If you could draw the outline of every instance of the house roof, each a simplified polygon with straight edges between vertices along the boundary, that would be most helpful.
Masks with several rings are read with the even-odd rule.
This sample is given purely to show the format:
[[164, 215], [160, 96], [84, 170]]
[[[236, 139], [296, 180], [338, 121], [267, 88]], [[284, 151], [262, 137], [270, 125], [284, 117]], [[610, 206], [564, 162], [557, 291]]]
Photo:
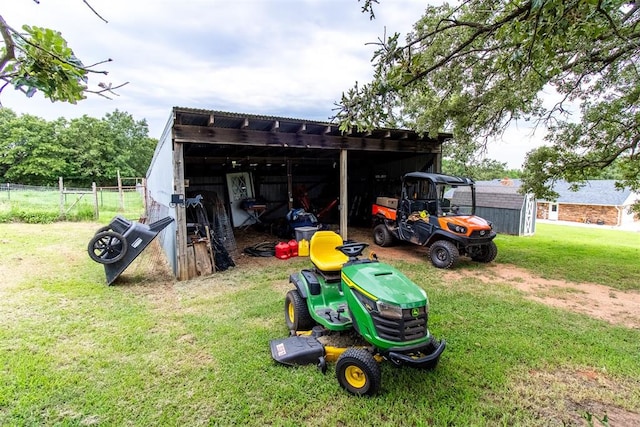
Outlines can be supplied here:
[[[603, 205], [608, 206], [623, 206], [628, 199], [631, 193], [629, 189], [618, 190], [615, 186], [615, 180], [589, 180], [575, 192], [570, 189], [571, 184], [565, 181], [557, 181], [552, 189], [559, 194], [558, 199], [550, 202], [570, 204]], [[478, 188], [482, 187], [494, 189], [501, 188], [512, 189], [504, 191], [512, 191], [517, 192], [521, 185], [521, 180], [517, 179], [482, 181], [476, 183]]]
[[557, 182], [553, 189], [560, 195], [555, 202], [559, 203], [583, 204], [594, 205], [605, 205], [622, 206], [628, 198], [631, 193], [629, 189], [620, 190], [615, 187], [615, 180], [590, 180], [576, 192], [569, 190], [570, 185], [568, 182], [562, 181]]

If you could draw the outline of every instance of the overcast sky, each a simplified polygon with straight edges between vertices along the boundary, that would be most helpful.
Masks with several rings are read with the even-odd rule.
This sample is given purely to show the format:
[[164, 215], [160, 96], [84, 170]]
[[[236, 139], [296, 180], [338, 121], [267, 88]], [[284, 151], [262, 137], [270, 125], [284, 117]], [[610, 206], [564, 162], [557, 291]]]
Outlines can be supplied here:
[[[1, 14], [11, 27], [18, 28], [25, 24], [47, 27], [60, 31], [76, 54], [86, 65], [112, 58], [112, 62], [99, 68], [109, 71], [109, 76], [91, 75], [90, 82], [93, 86], [102, 81], [116, 85], [129, 82], [112, 101], [93, 95], [75, 105], [52, 103], [38, 94], [30, 99], [8, 87], [0, 97], [3, 105], [19, 113], [29, 113], [50, 120], [60, 117], [72, 118], [84, 115], [100, 118], [116, 109], [130, 113], [137, 120], [146, 119], [149, 125], [149, 136], [159, 139], [174, 106], [329, 121], [335, 101], [357, 81], [368, 82], [372, 75], [371, 57], [375, 47], [366, 44], [376, 41], [385, 31], [407, 33], [429, 3], [440, 3], [435, 0], [384, 0], [376, 8], [376, 19], [372, 21], [361, 10], [362, 2], [348, 0], [89, 0], [90, 5], [109, 23], [102, 22], [81, 0], [41, 0], [39, 5], [32, 0], [4, 0]], [[527, 151], [542, 137], [539, 131], [531, 140], [529, 128], [511, 128], [503, 141], [492, 144], [488, 157], [507, 163], [510, 168], [519, 168]]]

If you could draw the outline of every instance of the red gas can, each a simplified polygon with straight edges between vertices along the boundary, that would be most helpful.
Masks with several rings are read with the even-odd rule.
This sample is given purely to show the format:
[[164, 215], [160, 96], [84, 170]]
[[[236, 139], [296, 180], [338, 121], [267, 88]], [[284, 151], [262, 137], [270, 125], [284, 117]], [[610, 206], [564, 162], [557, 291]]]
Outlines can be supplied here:
[[285, 242], [279, 242], [275, 247], [275, 256], [280, 259], [288, 259], [290, 255], [289, 256], [290, 253], [289, 244]]
[[289, 248], [289, 253], [291, 257], [297, 257], [298, 255], [298, 242], [294, 239], [293, 239], [288, 242]]

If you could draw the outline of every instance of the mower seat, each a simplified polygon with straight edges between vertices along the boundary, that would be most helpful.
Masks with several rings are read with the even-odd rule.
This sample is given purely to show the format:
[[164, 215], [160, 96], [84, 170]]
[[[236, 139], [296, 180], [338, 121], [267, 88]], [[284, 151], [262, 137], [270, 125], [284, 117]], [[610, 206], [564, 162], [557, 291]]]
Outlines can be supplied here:
[[341, 271], [342, 266], [348, 261], [349, 257], [335, 248], [344, 244], [340, 235], [332, 231], [318, 231], [313, 234], [310, 243], [310, 258], [312, 262], [320, 271], [331, 272]]

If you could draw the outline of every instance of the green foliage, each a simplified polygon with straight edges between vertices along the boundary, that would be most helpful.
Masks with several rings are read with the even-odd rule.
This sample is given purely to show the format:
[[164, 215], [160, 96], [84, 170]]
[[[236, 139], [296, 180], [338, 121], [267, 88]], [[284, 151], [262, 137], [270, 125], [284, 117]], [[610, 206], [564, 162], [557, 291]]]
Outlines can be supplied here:
[[47, 98], [53, 101], [68, 102], [74, 104], [85, 98], [85, 93], [96, 93], [108, 99], [108, 94], [125, 84], [114, 87], [110, 84], [99, 83], [96, 90], [88, 89], [88, 77], [90, 73], [106, 74], [108, 72], [94, 69], [95, 64], [91, 66], [85, 66], [69, 46], [59, 31], [35, 26], [23, 25], [21, 31], [16, 30], [6, 22], [0, 14], [0, 80], [7, 83], [0, 85], [0, 95], [4, 88], [10, 85], [21, 91], [29, 98], [39, 91]]
[[148, 127], [145, 120], [136, 121], [130, 114], [116, 110], [101, 119], [84, 116], [68, 121], [62, 118], [49, 122], [35, 116], [27, 115], [16, 116], [10, 109], [0, 107], [0, 182], [11, 182], [32, 185], [48, 185], [55, 184], [60, 176], [67, 178], [68, 185], [90, 187], [93, 181], [100, 186], [114, 184], [118, 170], [121, 175], [127, 177], [144, 176], [153, 155], [156, 140], [148, 137]]
[[455, 176], [470, 177], [476, 181], [485, 180], [489, 180], [507, 178], [519, 178], [521, 175], [521, 171], [516, 169], [507, 169], [507, 164], [491, 159], [484, 159], [477, 163], [467, 164], [452, 160], [444, 159], [442, 166], [443, 173]]
[[69, 47], [60, 32], [45, 28], [23, 25], [25, 33], [14, 37], [18, 54], [15, 63], [10, 64], [6, 72], [12, 75], [11, 82], [16, 88], [24, 91], [28, 96], [32, 96], [39, 89], [45, 96], [53, 101], [63, 101], [75, 104], [79, 100], [84, 99], [88, 72], [80, 61]]
[[[633, 1], [535, 0], [531, 1], [484, 0], [463, 2], [459, 5], [429, 6], [403, 45], [397, 33], [381, 41], [373, 57], [375, 78], [369, 84], [356, 86], [343, 95], [338, 116], [342, 129], [403, 124], [432, 136], [445, 129], [453, 131], [456, 146], [463, 153], [474, 153], [485, 146], [489, 138], [502, 134], [509, 124], [518, 120], [530, 120], [548, 128], [547, 146], [530, 153], [525, 166], [524, 188], [540, 197], [548, 193], [553, 182], [561, 178], [575, 183], [593, 176], [617, 161], [620, 184], [637, 191], [640, 187], [640, 76], [637, 71], [640, 49], [637, 43], [640, 5]], [[557, 94], [557, 103], [549, 108], [543, 107], [545, 93]], [[579, 121], [571, 117], [572, 105], [580, 105]]]
[[0, 222], [21, 222], [31, 224], [46, 224], [54, 222], [59, 219], [59, 212], [54, 210], [36, 210], [23, 207], [12, 207], [7, 211], [0, 211]]

